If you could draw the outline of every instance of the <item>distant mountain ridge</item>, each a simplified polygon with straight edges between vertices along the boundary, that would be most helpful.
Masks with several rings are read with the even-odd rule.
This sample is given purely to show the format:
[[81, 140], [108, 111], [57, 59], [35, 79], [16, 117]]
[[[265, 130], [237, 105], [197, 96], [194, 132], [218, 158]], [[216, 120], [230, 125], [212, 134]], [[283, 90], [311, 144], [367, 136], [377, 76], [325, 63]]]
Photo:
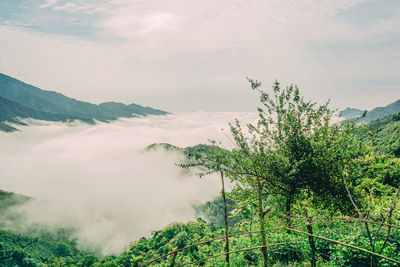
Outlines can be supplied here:
[[[384, 107], [377, 107], [367, 112], [367, 113], [365, 117], [360, 119], [360, 122], [364, 122], [368, 123], [374, 120], [376, 120], [398, 112], [400, 112], [400, 99]], [[345, 119], [352, 119], [360, 117], [363, 113], [364, 111], [359, 109], [351, 108], [347, 108], [341, 112], [341, 116]]]
[[15, 131], [15, 128], [4, 123], [5, 122], [9, 122], [22, 125], [26, 125], [18, 119], [31, 118], [40, 120], [51, 121], [60, 121], [64, 122], [74, 120], [79, 120], [84, 121], [90, 123], [94, 123], [92, 119], [82, 118], [75, 116], [62, 114], [58, 114], [34, 110], [23, 105], [0, 96], [0, 130], [8, 132]]
[[400, 112], [400, 99], [384, 107], [379, 107], [375, 108], [368, 112], [366, 118], [365, 118], [367, 122], [385, 117], [385, 116], [390, 115], [395, 113]]
[[341, 117], [342, 117], [346, 119], [352, 119], [360, 117], [363, 113], [364, 111], [359, 109], [353, 108], [347, 108], [341, 112]]
[[56, 121], [79, 120], [87, 122], [93, 122], [96, 120], [106, 122], [123, 117], [131, 117], [151, 115], [164, 115], [169, 113], [161, 110], [134, 104], [127, 105], [115, 102], [108, 102], [97, 105], [77, 100], [56, 92], [43, 90], [37, 87], [30, 85], [4, 74], [0, 74], [0, 130], [12, 131], [14, 128], [4, 123], [6, 121], [15, 123], [19, 122], [17, 118], [33, 118], [43, 120]]

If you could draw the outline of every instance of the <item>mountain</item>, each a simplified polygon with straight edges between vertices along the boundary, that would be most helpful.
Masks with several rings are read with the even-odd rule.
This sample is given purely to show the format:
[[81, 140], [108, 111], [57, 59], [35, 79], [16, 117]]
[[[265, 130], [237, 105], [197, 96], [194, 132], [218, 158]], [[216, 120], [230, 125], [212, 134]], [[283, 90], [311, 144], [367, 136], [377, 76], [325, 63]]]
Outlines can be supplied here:
[[5, 122], [9, 122], [22, 125], [26, 125], [24, 123], [20, 122], [19, 118], [31, 118], [40, 120], [51, 121], [59, 121], [64, 122], [74, 120], [79, 120], [84, 121], [90, 123], [95, 123], [92, 119], [85, 118], [81, 118], [76, 116], [62, 114], [58, 114], [38, 111], [27, 107], [23, 105], [0, 96], [0, 108], [1, 106], [0, 115], [0, 130], [8, 132], [15, 131], [15, 128], [5, 123]]
[[98, 107], [99, 107], [110, 114], [108, 115], [119, 117], [131, 117], [133, 113], [134, 114], [141, 115], [163, 115], [167, 114], [167, 112], [155, 109], [148, 107], [144, 107], [140, 105], [135, 104], [131, 104], [127, 105], [121, 103], [115, 102], [104, 102], [106, 103], [99, 104]]
[[177, 152], [178, 151], [183, 152], [184, 150], [184, 149], [168, 143], [154, 143], [148, 146], [143, 150], [147, 152], [160, 150], [171, 151]]
[[126, 105], [121, 103], [109, 102], [97, 105], [77, 100], [63, 95], [63, 94], [52, 91], [47, 91], [25, 83], [9, 76], [0, 73], [0, 96], [9, 100], [13, 101], [33, 110], [40, 112], [50, 113], [62, 115], [66, 115], [68, 119], [72, 117], [92, 120], [94, 119], [105, 122], [123, 117], [134, 117], [140, 115], [161, 115], [168, 114], [168, 112], [148, 107], [144, 107], [136, 104]]
[[353, 108], [346, 108], [346, 109], [342, 111], [340, 116], [346, 119], [353, 119], [359, 117], [363, 114], [364, 111], [359, 109]]
[[368, 112], [366, 116], [364, 121], [366, 122], [370, 122], [370, 121], [385, 117], [385, 116], [390, 115], [395, 113], [400, 112], [400, 99], [384, 107], [379, 107], [375, 108]]
[[216, 146], [204, 144], [198, 144], [193, 146], [183, 147], [185, 148], [180, 147], [167, 143], [154, 143], [152, 144], [147, 146], [144, 150], [146, 152], [161, 150], [169, 151], [182, 152], [186, 155], [189, 156], [198, 153], [214, 152], [217, 148]]
[[2, 122], [0, 122], [0, 131], [7, 132], [12, 132], [17, 130], [17, 129]]
[[[0, 206], [1, 216], [4, 216], [6, 209], [8, 209], [14, 206], [19, 205], [24, 203], [30, 199], [29, 197], [11, 192], [0, 190]], [[4, 222], [4, 220], [1, 220], [0, 227]]]
[[[360, 122], [364, 122], [368, 123], [374, 120], [376, 120], [395, 113], [400, 112], [400, 99], [384, 107], [377, 107], [367, 112], [366, 116], [365, 117], [360, 119]], [[352, 108], [347, 108], [341, 112], [341, 116], [345, 119], [353, 119], [359, 117], [363, 114], [364, 111], [358, 109]]]
[[[33, 227], [27, 227], [23, 224], [24, 218], [20, 213], [15, 212], [15, 208], [27, 202], [31, 199], [25, 196], [0, 190], [0, 266], [59, 266], [62, 264], [55, 264], [54, 261], [61, 257], [68, 257], [78, 262], [86, 257], [88, 257], [89, 253], [79, 250], [76, 241], [72, 238], [73, 230], [65, 228], [59, 228], [55, 230], [49, 230], [42, 226], [37, 225]], [[15, 225], [19, 225], [18, 230], [13, 230]]]

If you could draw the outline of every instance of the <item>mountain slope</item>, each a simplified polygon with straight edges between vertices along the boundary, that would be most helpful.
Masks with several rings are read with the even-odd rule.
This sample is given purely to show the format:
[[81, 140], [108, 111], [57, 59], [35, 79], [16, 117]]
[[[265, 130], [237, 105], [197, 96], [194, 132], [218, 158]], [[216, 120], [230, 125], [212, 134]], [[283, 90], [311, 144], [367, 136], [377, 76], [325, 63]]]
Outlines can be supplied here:
[[125, 105], [121, 103], [110, 102], [97, 105], [77, 100], [53, 91], [46, 91], [13, 78], [4, 74], [0, 74], [0, 96], [21, 104], [31, 109], [39, 111], [78, 117], [80, 118], [93, 119], [104, 121], [114, 120], [120, 117], [133, 117], [136, 115], [160, 115], [167, 114], [167, 112], [134, 104], [130, 105]]
[[342, 111], [340, 116], [346, 119], [353, 119], [359, 117], [363, 114], [364, 111], [359, 109], [353, 108], [346, 108], [346, 109]]
[[90, 119], [86, 118], [80, 118], [76, 116], [60, 114], [53, 114], [55, 113], [37, 111], [15, 102], [0, 96], [0, 108], [1, 106], [0, 115], [0, 130], [8, 132], [16, 130], [15, 128], [4, 123], [5, 122], [9, 122], [23, 125], [24, 123], [20, 122], [18, 118], [31, 118], [40, 120], [53, 121], [59, 121], [63, 122], [71, 120], [81, 120], [89, 123], [93, 123], [94, 121]]
[[379, 107], [375, 108], [368, 112], [366, 116], [364, 121], [366, 122], [370, 122], [370, 121], [385, 117], [385, 116], [390, 115], [395, 113], [400, 112], [400, 98], [399, 100], [384, 107]]
[[8, 132], [12, 132], [17, 130], [17, 129], [2, 122], [0, 122], [0, 131]]
[[[374, 120], [376, 120], [395, 113], [400, 112], [400, 99], [384, 107], [377, 107], [367, 112], [365, 118], [360, 119], [360, 122], [364, 122], [368, 123]], [[359, 109], [351, 108], [347, 108], [341, 112], [341, 116], [345, 119], [352, 119], [360, 117], [363, 113], [363, 111]]]

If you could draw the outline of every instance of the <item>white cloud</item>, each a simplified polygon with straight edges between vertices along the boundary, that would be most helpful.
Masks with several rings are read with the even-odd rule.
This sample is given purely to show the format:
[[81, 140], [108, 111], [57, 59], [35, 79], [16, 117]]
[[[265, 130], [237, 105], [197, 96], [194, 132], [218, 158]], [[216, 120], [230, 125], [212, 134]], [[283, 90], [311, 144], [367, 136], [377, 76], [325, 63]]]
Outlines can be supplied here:
[[39, 223], [50, 229], [56, 226], [73, 227], [77, 228], [80, 245], [95, 244], [100, 246], [105, 253], [120, 251], [132, 241], [155, 230], [161, 229], [174, 221], [184, 221], [195, 219], [192, 206], [213, 199], [220, 192], [220, 182], [218, 177], [208, 176], [201, 179], [194, 174], [182, 175], [182, 170], [174, 164], [184, 159], [180, 153], [163, 151], [143, 152], [143, 148], [155, 142], [166, 142], [183, 147], [207, 142], [207, 138], [215, 138], [230, 144], [220, 129], [227, 128], [227, 123], [237, 117], [245, 121], [253, 120], [257, 114], [221, 113], [209, 113], [200, 112], [193, 114], [126, 119], [108, 124], [101, 124], [94, 126], [77, 124], [73, 127], [55, 123], [40, 123], [25, 127], [19, 127], [21, 131], [10, 134], [0, 132], [0, 144], [2, 148], [0, 152], [0, 188], [37, 198], [18, 211], [27, 213], [25, 226]]
[[[340, 10], [349, 8], [363, 1], [358, 0], [348, 1], [280, 1], [276, 0], [264, 1], [236, 1], [235, 3], [225, 0], [215, 1], [207, 0], [199, 2], [192, 0], [183, 1], [177, 0], [170, 0], [166, 1], [143, 1], [137, 2], [127, 1], [109, 2], [110, 9], [105, 12], [105, 20], [98, 26], [110, 33], [119, 34], [124, 25], [113, 23], [114, 19], [124, 18], [129, 16], [143, 18], [152, 14], [168, 13], [182, 18], [178, 26], [181, 31], [179, 42], [189, 36], [192, 38], [196, 36], [202, 38], [210, 36], [213, 40], [220, 35], [233, 39], [229, 41], [237, 41], [237, 32], [242, 37], [247, 37], [258, 39], [262, 33], [268, 34], [290, 30], [292, 34], [298, 32], [300, 27], [300, 34], [305, 30], [313, 30], [318, 24], [314, 23], [320, 23], [328, 20]], [[127, 37], [134, 38], [137, 36], [124, 34], [119, 37]], [[178, 36], [174, 36], [170, 38], [175, 38]], [[220, 34], [216, 34], [218, 30]]]
[[40, 4], [40, 8], [45, 8], [53, 6], [59, 2], [61, 0], [46, 0], [46, 3], [45, 3], [41, 5]]
[[143, 31], [142, 29], [139, 33], [143, 34], [148, 32], [157, 31], [168, 31], [175, 30], [176, 28], [175, 23], [176, 17], [175, 19], [173, 15], [166, 13], [160, 13], [151, 15], [148, 16], [143, 18], [142, 22], [144, 26]]
[[[197, 1], [191, 0], [139, 1], [120, 0], [114, 1], [76, 1], [53, 7], [75, 12], [81, 9], [83, 13], [73, 13], [85, 16], [87, 12], [96, 13], [88, 26], [95, 38], [68, 38], [57, 34], [49, 35], [12, 29], [4, 26], [0, 31], [0, 38], [5, 41], [0, 44], [3, 52], [0, 56], [0, 71], [51, 90], [60, 90], [71, 96], [97, 102], [111, 100], [142, 103], [174, 111], [206, 109], [219, 110], [252, 110], [255, 102], [246, 89], [245, 76], [261, 78], [267, 86], [276, 78], [284, 85], [294, 82], [304, 89], [307, 96], [321, 102], [331, 98], [333, 103], [343, 108], [349, 105], [357, 105], [352, 97], [345, 96], [351, 91], [355, 95], [364, 88], [360, 85], [344, 89], [343, 80], [360, 80], [372, 74], [376, 77], [393, 76], [399, 67], [397, 48], [368, 45], [373, 40], [383, 40], [399, 35], [400, 21], [397, 16], [375, 22], [368, 27], [350, 22], [336, 15], [349, 9], [356, 9], [366, 1], [358, 0], [322, 1], [312, 0], [290, 1], [271, 0], [265, 1], [243, 1], [213, 0]], [[390, 93], [369, 99], [364, 93], [363, 108], [372, 108], [378, 101], [380, 105], [388, 104], [397, 95]], [[349, 45], [356, 49], [346, 49]]]
[[64, 3], [66, 4], [60, 6], [56, 6], [52, 9], [55, 10], [75, 10], [77, 6], [76, 4], [72, 2], [67, 2], [69, 3]]

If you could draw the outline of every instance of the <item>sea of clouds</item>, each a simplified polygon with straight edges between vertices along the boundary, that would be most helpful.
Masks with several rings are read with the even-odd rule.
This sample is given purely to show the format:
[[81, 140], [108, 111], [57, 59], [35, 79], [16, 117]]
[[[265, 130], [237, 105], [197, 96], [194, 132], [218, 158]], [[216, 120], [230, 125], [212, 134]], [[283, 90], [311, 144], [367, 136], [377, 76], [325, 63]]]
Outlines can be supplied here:
[[37, 224], [49, 229], [60, 227], [74, 228], [80, 247], [98, 247], [103, 254], [117, 253], [128, 247], [129, 243], [143, 236], [149, 236], [151, 231], [158, 230], [175, 221], [183, 222], [195, 219], [193, 206], [211, 200], [217, 196], [220, 190], [220, 181], [217, 176], [211, 175], [200, 179], [195, 172], [190, 173], [184, 172], [176, 164], [184, 159], [183, 154], [176, 151], [168, 151], [161, 149], [149, 151], [143, 150], [149, 145], [155, 143], [168, 143], [181, 147], [205, 143], [210, 139], [221, 141], [223, 146], [228, 147], [232, 145], [229, 136], [229, 123], [236, 118], [243, 122], [250, 122], [256, 120], [256, 113], [235, 113], [223, 112], [219, 113], [198, 112], [189, 114], [175, 114], [118, 120], [111, 123], [101, 123], [90, 125], [76, 122], [68, 123], [51, 123], [39, 121], [26, 121], [30, 126], [16, 126], [21, 131], [10, 133], [0, 132], [0, 189], [17, 193], [32, 197], [30, 201], [13, 211], [23, 215], [23, 225], [10, 224], [9, 227], [19, 229]]

